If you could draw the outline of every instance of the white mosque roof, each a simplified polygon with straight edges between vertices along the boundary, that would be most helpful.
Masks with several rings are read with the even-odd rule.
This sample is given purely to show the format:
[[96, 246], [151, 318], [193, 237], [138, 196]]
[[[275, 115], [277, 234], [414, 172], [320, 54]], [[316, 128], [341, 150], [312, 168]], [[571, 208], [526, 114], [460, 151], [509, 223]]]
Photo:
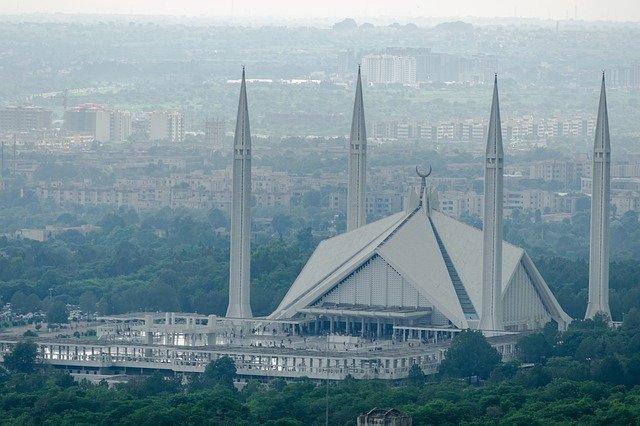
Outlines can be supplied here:
[[[481, 311], [482, 279], [482, 258], [483, 232], [439, 212], [422, 206], [408, 212], [402, 212], [324, 241], [317, 248], [276, 310], [270, 315], [271, 319], [294, 318], [301, 310], [311, 306], [374, 256], [379, 256], [458, 328], [468, 328], [472, 319], [476, 320]], [[568, 323], [570, 319], [561, 308], [524, 250], [508, 243], [503, 242], [503, 296], [507, 292], [511, 278], [521, 264], [526, 269], [535, 289], [550, 317], [560, 323]], [[466, 296], [473, 306], [464, 313], [464, 300]], [[450, 257], [453, 267], [448, 268], [445, 256]], [[475, 312], [469, 316], [469, 310], [474, 308]], [[458, 273], [459, 281], [452, 274]], [[459, 282], [457, 289], [453, 281]]]

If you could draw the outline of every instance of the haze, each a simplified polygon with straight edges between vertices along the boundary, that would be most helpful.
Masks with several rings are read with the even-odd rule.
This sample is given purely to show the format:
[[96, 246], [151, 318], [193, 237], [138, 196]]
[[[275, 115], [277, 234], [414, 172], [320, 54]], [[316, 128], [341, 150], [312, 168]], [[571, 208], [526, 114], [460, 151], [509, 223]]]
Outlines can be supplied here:
[[334, 0], [312, 3], [293, 0], [270, 1], [248, 0], [244, 1], [224, 0], [213, 2], [202, 0], [185, 0], [180, 2], [161, 0], [116, 1], [88, 0], [84, 1], [70, 0], [16, 0], [1, 2], [0, 14], [8, 15], [40, 13], [89, 14], [121, 14], [195, 16], [213, 18], [243, 18], [284, 20], [289, 19], [320, 20], [347, 16], [363, 19], [417, 19], [431, 17], [449, 18], [454, 17], [511, 17], [562, 20], [566, 19], [616, 21], [640, 21], [640, 4], [635, 0], [613, 0], [605, 2], [598, 0], [538, 0], [534, 1], [474, 0], [453, 0], [446, 2], [407, 0], [390, 2], [385, 0], [362, 0], [347, 2]]

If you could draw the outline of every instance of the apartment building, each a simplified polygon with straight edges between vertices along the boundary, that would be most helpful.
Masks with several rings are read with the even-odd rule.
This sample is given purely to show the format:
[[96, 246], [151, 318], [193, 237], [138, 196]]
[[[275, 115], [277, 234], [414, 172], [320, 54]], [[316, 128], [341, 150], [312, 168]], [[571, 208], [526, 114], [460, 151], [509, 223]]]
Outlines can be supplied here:
[[36, 130], [51, 129], [52, 111], [36, 106], [8, 106], [0, 110], [0, 133], [13, 132], [26, 132]]
[[180, 143], [184, 142], [185, 133], [184, 120], [184, 114], [176, 111], [155, 111], [149, 114], [149, 139], [153, 141], [167, 140], [173, 143]]

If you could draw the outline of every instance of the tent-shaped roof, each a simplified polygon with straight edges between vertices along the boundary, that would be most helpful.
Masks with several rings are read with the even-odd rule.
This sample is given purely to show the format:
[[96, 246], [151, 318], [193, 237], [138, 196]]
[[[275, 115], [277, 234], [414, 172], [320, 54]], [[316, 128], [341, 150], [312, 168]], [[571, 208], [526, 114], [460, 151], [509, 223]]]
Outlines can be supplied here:
[[[270, 315], [271, 319], [294, 318], [299, 312], [315, 303], [373, 257], [379, 256], [453, 324], [460, 328], [473, 327], [480, 311], [482, 292], [482, 257], [483, 237], [481, 231], [429, 208], [426, 204], [409, 211], [396, 214], [324, 241], [317, 248], [276, 310]], [[550, 317], [563, 326], [571, 320], [561, 308], [524, 250], [508, 243], [503, 242], [503, 283], [510, 283], [504, 286], [503, 295], [509, 290], [511, 279], [521, 265]]]

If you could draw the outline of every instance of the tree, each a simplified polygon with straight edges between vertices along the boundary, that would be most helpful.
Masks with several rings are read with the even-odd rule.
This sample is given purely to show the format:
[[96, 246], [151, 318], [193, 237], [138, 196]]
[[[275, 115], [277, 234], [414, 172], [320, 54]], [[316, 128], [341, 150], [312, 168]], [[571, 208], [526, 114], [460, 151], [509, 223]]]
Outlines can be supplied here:
[[470, 383], [472, 376], [476, 376], [476, 380], [488, 378], [492, 370], [499, 364], [501, 359], [500, 354], [487, 341], [481, 332], [476, 330], [462, 330], [453, 340], [451, 346], [446, 352], [446, 356], [440, 367], [440, 372], [453, 377], [463, 377], [468, 378]]
[[207, 219], [209, 223], [214, 229], [219, 228], [227, 228], [229, 223], [229, 222], [225, 214], [220, 210], [215, 208], [210, 210], [207, 214]]
[[23, 313], [35, 312], [39, 310], [41, 305], [40, 299], [36, 295], [32, 293], [27, 295], [18, 289], [13, 295], [10, 301], [12, 307], [15, 311]]
[[424, 383], [426, 376], [418, 364], [413, 364], [410, 368], [408, 374], [408, 381], [410, 384], [417, 385], [423, 383]]
[[32, 373], [35, 369], [37, 353], [38, 349], [36, 344], [31, 341], [19, 341], [14, 347], [11, 353], [4, 357], [4, 366], [11, 371], [21, 373]]
[[519, 357], [522, 362], [529, 363], [537, 363], [542, 362], [543, 359], [548, 356], [551, 348], [547, 342], [544, 335], [541, 333], [536, 333], [534, 334], [526, 335], [519, 339], [517, 345]]
[[595, 376], [600, 381], [613, 384], [615, 385], [624, 383], [625, 377], [624, 368], [616, 356], [610, 355], [602, 360], [597, 367]]
[[622, 329], [627, 332], [635, 333], [640, 330], [640, 311], [637, 307], [632, 307], [623, 317]]
[[86, 291], [79, 297], [79, 304], [81, 311], [88, 314], [92, 314], [96, 312], [96, 307], [98, 300], [95, 295], [92, 291]]
[[304, 193], [302, 197], [302, 205], [307, 208], [316, 208], [321, 206], [323, 195], [322, 197], [322, 192], [315, 190], [311, 190]]
[[271, 224], [273, 228], [278, 234], [280, 239], [283, 239], [283, 234], [287, 233], [290, 229], [293, 222], [291, 216], [287, 214], [281, 213], [277, 213], [273, 216]]
[[219, 384], [229, 388], [233, 388], [233, 382], [237, 374], [235, 363], [229, 356], [223, 356], [208, 364], [204, 373], [204, 380], [206, 385], [215, 385]]
[[59, 300], [54, 300], [50, 305], [47, 311], [46, 315], [48, 323], [67, 323], [69, 314], [65, 303]]

